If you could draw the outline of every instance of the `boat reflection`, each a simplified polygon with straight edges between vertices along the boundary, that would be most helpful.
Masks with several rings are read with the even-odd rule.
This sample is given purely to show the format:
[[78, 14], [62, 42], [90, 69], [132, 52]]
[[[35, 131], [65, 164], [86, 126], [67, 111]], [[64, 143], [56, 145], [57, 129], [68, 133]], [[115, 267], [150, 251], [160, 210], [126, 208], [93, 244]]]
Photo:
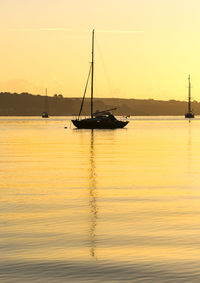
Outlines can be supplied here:
[[94, 131], [92, 128], [91, 132], [90, 151], [90, 160], [89, 165], [90, 163], [89, 174], [89, 198], [90, 218], [90, 225], [89, 229], [90, 245], [90, 254], [93, 258], [97, 259], [96, 250], [96, 229], [98, 216], [97, 197], [96, 178], [96, 172], [95, 159], [94, 140]]
[[187, 165], [188, 173], [191, 173], [192, 171], [192, 160], [193, 162], [192, 155], [192, 125], [190, 122], [188, 125], [188, 134], [187, 149]]

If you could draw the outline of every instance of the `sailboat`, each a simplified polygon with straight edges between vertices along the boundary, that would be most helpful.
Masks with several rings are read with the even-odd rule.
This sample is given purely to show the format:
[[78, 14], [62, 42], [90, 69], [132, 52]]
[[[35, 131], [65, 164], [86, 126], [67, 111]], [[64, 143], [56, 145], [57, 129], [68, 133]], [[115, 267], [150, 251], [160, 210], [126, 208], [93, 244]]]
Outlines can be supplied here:
[[[110, 129], [123, 128], [127, 125], [129, 121], [121, 121], [116, 118], [110, 111], [114, 110], [117, 108], [107, 109], [109, 110], [99, 111], [93, 112], [93, 99], [94, 79], [94, 29], [92, 32], [92, 61], [90, 67], [86, 85], [81, 105], [78, 117], [77, 119], [72, 120], [73, 125], [79, 129]], [[84, 100], [90, 76], [91, 74], [91, 113], [90, 118], [80, 119], [81, 112], [83, 107]]]
[[185, 115], [185, 118], [194, 118], [195, 116], [191, 109], [191, 87], [190, 76], [189, 74], [188, 81], [188, 85], [189, 83], [188, 90], [189, 88], [188, 97], [188, 111]]
[[45, 103], [45, 110], [42, 114], [42, 118], [49, 118], [48, 109], [48, 103], [47, 98], [48, 100], [47, 95], [47, 87], [46, 89]]

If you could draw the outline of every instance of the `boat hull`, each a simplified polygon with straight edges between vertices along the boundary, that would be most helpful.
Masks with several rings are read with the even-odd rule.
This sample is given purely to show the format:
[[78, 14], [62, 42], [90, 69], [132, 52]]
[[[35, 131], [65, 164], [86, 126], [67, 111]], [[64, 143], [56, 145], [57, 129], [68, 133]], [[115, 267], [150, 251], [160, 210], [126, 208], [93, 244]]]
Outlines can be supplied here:
[[189, 112], [185, 114], [185, 118], [194, 118], [195, 117], [193, 113], [191, 112]]
[[128, 121], [121, 121], [117, 120], [113, 121], [109, 121], [105, 120], [106, 121], [101, 121], [94, 119], [83, 119], [81, 120], [72, 120], [72, 122], [76, 128], [81, 129], [110, 129], [123, 128], [130, 122]]
[[43, 112], [42, 114], [42, 118], [49, 118], [49, 116], [47, 112]]

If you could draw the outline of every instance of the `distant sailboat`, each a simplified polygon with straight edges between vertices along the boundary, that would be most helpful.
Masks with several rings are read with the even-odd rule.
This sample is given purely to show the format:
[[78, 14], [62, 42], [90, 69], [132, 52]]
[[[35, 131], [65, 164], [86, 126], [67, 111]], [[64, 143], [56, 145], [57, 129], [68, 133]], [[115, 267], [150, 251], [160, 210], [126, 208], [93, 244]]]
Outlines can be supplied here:
[[45, 92], [46, 90], [45, 103], [45, 110], [42, 114], [42, 118], [49, 118], [48, 109], [48, 102], [47, 91], [47, 87], [46, 89]]
[[189, 74], [188, 81], [188, 85], [189, 83], [188, 90], [189, 88], [188, 95], [188, 111], [185, 115], [185, 118], [194, 118], [195, 116], [191, 109], [191, 87], [190, 76]]
[[[115, 118], [114, 115], [109, 112], [109, 111], [114, 110], [117, 108], [110, 109], [103, 111], [99, 111], [93, 112], [93, 87], [94, 67], [94, 31], [93, 29], [92, 36], [92, 60], [86, 85], [81, 105], [79, 113], [78, 118], [72, 121], [72, 122], [76, 128], [81, 129], [110, 129], [121, 128], [125, 127], [128, 123], [130, 121], [121, 121]], [[91, 118], [79, 119], [80, 117], [83, 106], [85, 96], [90, 75], [91, 75]]]

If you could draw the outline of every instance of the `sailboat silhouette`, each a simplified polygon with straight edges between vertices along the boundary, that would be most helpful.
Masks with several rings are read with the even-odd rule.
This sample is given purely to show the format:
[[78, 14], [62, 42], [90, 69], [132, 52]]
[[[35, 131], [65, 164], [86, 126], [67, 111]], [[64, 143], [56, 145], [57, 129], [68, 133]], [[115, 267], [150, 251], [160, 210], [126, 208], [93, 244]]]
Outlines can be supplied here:
[[42, 114], [42, 118], [49, 118], [48, 109], [48, 102], [47, 91], [47, 87], [45, 90], [46, 95], [45, 96], [45, 104], [44, 109], [45, 109], [43, 113]]
[[[129, 122], [130, 121], [121, 121], [115, 118], [115, 116], [109, 111], [114, 110], [117, 108], [107, 109], [109, 110], [99, 111], [93, 112], [93, 100], [94, 80], [94, 29], [92, 32], [92, 60], [86, 85], [81, 105], [79, 113], [78, 118], [72, 121], [72, 122], [76, 128], [81, 129], [111, 129], [122, 128], [126, 126]], [[80, 117], [83, 106], [84, 101], [88, 83], [90, 81], [89, 80], [91, 74], [91, 100], [90, 98], [91, 104], [91, 117], [89, 118], [83, 119], [79, 119]]]
[[189, 89], [188, 94], [188, 111], [185, 115], [185, 118], [193, 118], [195, 117], [194, 114], [191, 109], [191, 87], [190, 76], [189, 74], [188, 81], [189, 86], [188, 84], [188, 91]]

